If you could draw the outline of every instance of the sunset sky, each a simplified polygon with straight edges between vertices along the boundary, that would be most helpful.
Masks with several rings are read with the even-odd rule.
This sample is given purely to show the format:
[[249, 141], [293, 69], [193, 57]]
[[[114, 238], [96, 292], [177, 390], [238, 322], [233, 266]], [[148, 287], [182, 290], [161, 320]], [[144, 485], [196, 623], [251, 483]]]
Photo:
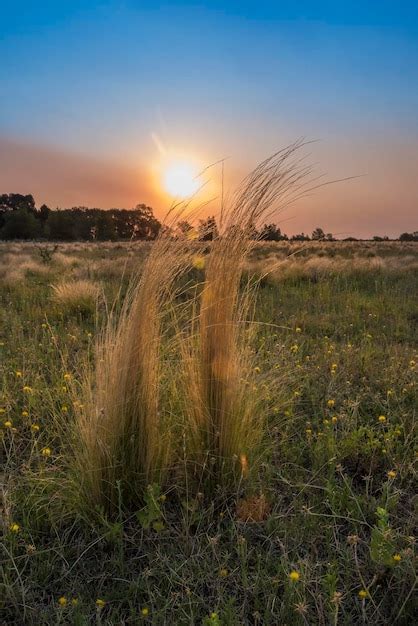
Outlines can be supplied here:
[[[219, 0], [165, 2], [68, 0], [35, 2], [3, 0], [0, 10], [0, 193], [33, 193], [38, 204], [65, 207], [76, 205], [129, 208], [142, 201], [151, 205], [160, 218], [172, 200], [162, 182], [166, 160], [190, 162], [197, 171], [225, 157], [225, 185], [233, 187], [259, 160], [301, 136], [319, 141], [309, 146], [311, 159], [328, 179], [359, 175], [357, 179], [323, 188], [276, 217], [285, 232], [292, 234], [319, 226], [340, 236], [394, 235], [418, 229], [418, 2], [386, 0], [344, 2]], [[218, 164], [206, 172], [206, 198], [219, 196], [221, 169]], [[217, 200], [206, 210], [216, 212]]]

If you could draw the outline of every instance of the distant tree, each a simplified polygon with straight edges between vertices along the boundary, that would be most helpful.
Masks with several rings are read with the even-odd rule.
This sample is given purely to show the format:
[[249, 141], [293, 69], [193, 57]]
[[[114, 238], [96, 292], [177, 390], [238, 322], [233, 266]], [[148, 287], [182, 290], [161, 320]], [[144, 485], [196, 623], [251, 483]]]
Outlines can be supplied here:
[[49, 207], [44, 204], [43, 203], [37, 212], [37, 216], [40, 221], [44, 223], [47, 221], [51, 211]]
[[288, 239], [287, 235], [281, 233], [281, 229], [273, 223], [269, 224], [264, 224], [260, 232], [259, 237], [260, 240], [273, 241], [287, 240]]
[[387, 236], [373, 236], [373, 241], [379, 242], [388, 241], [389, 239], [389, 237]]
[[77, 239], [75, 225], [74, 215], [71, 210], [67, 209], [55, 210], [51, 212], [47, 222], [49, 233], [49, 239], [53, 241], [73, 241]]
[[176, 228], [180, 234], [186, 234], [192, 230], [193, 230], [193, 228], [191, 224], [186, 220], [180, 220], [177, 224]]
[[312, 237], [311, 235], [312, 240], [321, 240], [325, 239], [325, 234], [322, 228], [316, 227], [312, 233]]
[[114, 217], [112, 213], [108, 211], [100, 211], [95, 221], [94, 231], [93, 232], [96, 239], [100, 241], [113, 241], [117, 239], [117, 235]]
[[35, 201], [32, 195], [25, 195], [12, 193], [8, 194], [0, 194], [0, 228], [5, 224], [5, 217], [9, 212], [16, 211], [21, 209], [33, 214], [35, 213]]
[[418, 241], [418, 231], [414, 231], [413, 233], [403, 233], [399, 236], [399, 240], [402, 241]]
[[215, 218], [214, 216], [208, 218], [205, 220], [200, 220], [199, 223], [198, 229], [199, 241], [210, 241], [214, 239], [218, 236], [218, 230]]
[[18, 208], [20, 209], [15, 209], [5, 214], [4, 217], [3, 225], [0, 230], [0, 235], [1, 239], [34, 239], [40, 236], [41, 231], [41, 227], [38, 221], [35, 217], [33, 213], [27, 211], [26, 208]]

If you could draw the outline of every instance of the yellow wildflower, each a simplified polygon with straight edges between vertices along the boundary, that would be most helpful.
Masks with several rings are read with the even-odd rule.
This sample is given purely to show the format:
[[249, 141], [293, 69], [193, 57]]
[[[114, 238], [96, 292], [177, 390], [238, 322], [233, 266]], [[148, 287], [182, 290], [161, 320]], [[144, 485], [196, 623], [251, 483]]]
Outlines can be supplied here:
[[400, 562], [402, 558], [400, 554], [394, 554], [393, 557], [392, 557], [395, 562], [398, 563]]
[[295, 582], [299, 581], [300, 577], [300, 575], [297, 571], [293, 570], [292, 570], [289, 575], [289, 579], [293, 582]]
[[100, 609], [102, 609], [105, 605], [106, 604], [105, 600], [98, 598], [95, 603], [97, 608]]
[[396, 476], [397, 475], [395, 471], [393, 470], [391, 470], [387, 472], [387, 475], [389, 479], [394, 479]]
[[42, 456], [46, 457], [50, 457], [51, 455], [51, 449], [48, 447], [43, 447], [41, 451]]
[[4, 426], [7, 428], [11, 428], [13, 424], [11, 420], [7, 420], [4, 422]]
[[28, 417], [29, 413], [27, 412], [29, 411], [23, 410], [21, 414], [23, 418], [24, 417]]
[[6, 411], [6, 409], [2, 407], [0, 407], [0, 414], [4, 414]]
[[63, 377], [65, 381], [66, 380], [67, 381], [71, 379], [71, 375], [69, 373], [65, 373]]
[[38, 432], [40, 430], [40, 426], [38, 424], [34, 423], [31, 426], [32, 433], [33, 432]]
[[147, 615], [148, 617], [149, 611], [148, 607], [143, 607], [141, 610], [141, 612], [142, 616], [146, 617]]
[[22, 376], [22, 372], [20, 371], [16, 371], [15, 374], [17, 378], [21, 378]]
[[295, 332], [297, 333], [301, 333], [302, 331], [303, 330], [299, 327], [296, 327]]
[[368, 596], [369, 595], [367, 590], [363, 589], [358, 592], [359, 597], [363, 600], [367, 598]]
[[27, 393], [31, 393], [32, 392], [32, 388], [29, 386], [25, 385], [23, 388], [23, 392]]
[[192, 263], [194, 268], [200, 270], [204, 269], [205, 265], [205, 260], [203, 256], [197, 256], [193, 258], [193, 262]]
[[9, 527], [10, 531], [14, 533], [18, 533], [20, 529], [20, 526], [16, 523], [11, 523]]
[[228, 570], [225, 568], [223, 568], [219, 570], [219, 576], [222, 578], [224, 578], [228, 576]]
[[332, 407], [335, 405], [335, 400], [333, 399], [329, 399], [327, 402], [327, 406], [331, 408]]
[[338, 422], [338, 417], [336, 416], [332, 416], [331, 420], [334, 424]]
[[67, 604], [67, 598], [65, 596], [61, 596], [58, 600], [58, 604], [62, 607], [65, 607]]
[[384, 423], [386, 420], [386, 416], [382, 415], [381, 414], [378, 418], [378, 420], [380, 423]]

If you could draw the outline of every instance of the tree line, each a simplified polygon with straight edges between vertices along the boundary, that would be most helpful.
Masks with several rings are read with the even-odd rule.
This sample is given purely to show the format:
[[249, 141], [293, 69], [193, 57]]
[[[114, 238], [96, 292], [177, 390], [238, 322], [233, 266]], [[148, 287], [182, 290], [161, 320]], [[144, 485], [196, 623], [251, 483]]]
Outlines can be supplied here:
[[[31, 194], [25, 195], [13, 193], [9, 194], [0, 194], [0, 240], [31, 240], [38, 239], [54, 241], [112, 241], [135, 240], [152, 240], [156, 238], [163, 227], [161, 223], [154, 215], [152, 208], [144, 204], [138, 204], [132, 209], [111, 209], [89, 208], [81, 206], [67, 209], [51, 209], [44, 204], [37, 208], [34, 198]], [[316, 228], [310, 235], [302, 233], [288, 237], [274, 222], [263, 226], [259, 229], [253, 226], [252, 235], [255, 239], [267, 241], [336, 241], [332, 234], [324, 232], [322, 228]], [[192, 226], [187, 220], [180, 221], [171, 233], [173, 236], [190, 234], [191, 238], [203, 241], [211, 240], [219, 233], [215, 217], [211, 216], [199, 222], [197, 227]], [[418, 241], [418, 231], [410, 233], [402, 233], [398, 238], [402, 241]], [[374, 236], [374, 241], [386, 241], [388, 237]], [[357, 241], [352, 237], [348, 237], [344, 241]]]

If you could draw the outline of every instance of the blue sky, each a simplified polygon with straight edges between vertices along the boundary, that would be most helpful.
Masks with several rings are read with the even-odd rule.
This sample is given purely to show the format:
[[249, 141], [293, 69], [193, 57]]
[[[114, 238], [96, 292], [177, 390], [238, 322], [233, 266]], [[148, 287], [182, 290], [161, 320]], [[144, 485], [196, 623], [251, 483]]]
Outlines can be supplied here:
[[[18, 1], [1, 3], [0, 26], [0, 78], [3, 86], [0, 110], [0, 192], [32, 189], [38, 199], [54, 205], [83, 204], [106, 206], [123, 205], [144, 199], [159, 208], [163, 200], [150, 182], [148, 166], [156, 156], [153, 132], [167, 147], [196, 156], [205, 164], [227, 156], [231, 182], [236, 180], [260, 159], [292, 139], [303, 136], [322, 140], [313, 149], [313, 159], [332, 177], [365, 173], [360, 182], [321, 192], [321, 196], [294, 208], [288, 230], [307, 230], [319, 220], [329, 229], [368, 234], [368, 229], [393, 231], [418, 228], [411, 218], [418, 209], [418, 191], [414, 173], [418, 142], [418, 2], [265, 2], [212, 0], [204, 2], [67, 1], [38, 3]], [[112, 169], [118, 174], [120, 189], [116, 180], [108, 187]]]

